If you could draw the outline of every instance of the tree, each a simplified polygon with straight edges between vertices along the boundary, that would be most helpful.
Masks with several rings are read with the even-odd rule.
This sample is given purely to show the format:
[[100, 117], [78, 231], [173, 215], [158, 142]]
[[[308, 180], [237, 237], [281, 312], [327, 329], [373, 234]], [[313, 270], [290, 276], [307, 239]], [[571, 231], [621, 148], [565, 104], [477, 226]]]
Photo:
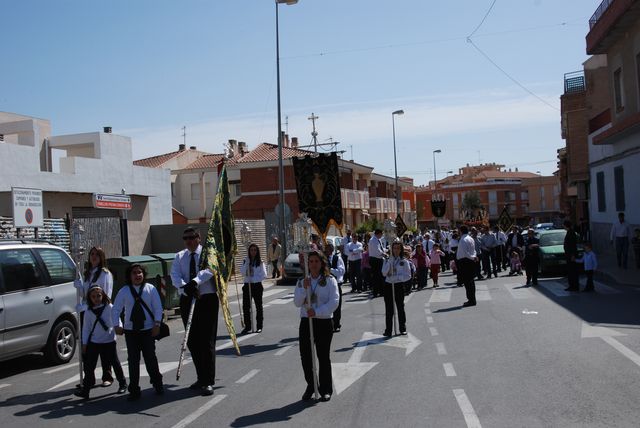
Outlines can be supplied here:
[[480, 196], [478, 191], [474, 190], [465, 193], [463, 197], [461, 206], [464, 211], [470, 212], [474, 212], [478, 210], [482, 207]]

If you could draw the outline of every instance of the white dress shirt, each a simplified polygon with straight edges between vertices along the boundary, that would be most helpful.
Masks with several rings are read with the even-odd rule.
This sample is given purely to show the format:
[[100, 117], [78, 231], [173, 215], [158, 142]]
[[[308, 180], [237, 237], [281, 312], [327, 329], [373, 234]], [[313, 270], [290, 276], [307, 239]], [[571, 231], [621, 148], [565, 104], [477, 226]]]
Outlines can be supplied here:
[[497, 240], [499, 245], [503, 245], [506, 244], [507, 240], [507, 236], [503, 231], [499, 230], [496, 235]]
[[103, 268], [95, 282], [93, 279], [99, 267], [95, 267], [90, 270], [89, 277], [85, 280], [84, 276], [74, 281], [74, 287], [81, 291], [82, 295], [82, 304], [77, 308], [79, 313], [87, 310], [87, 298], [86, 294], [92, 285], [97, 285], [102, 289], [104, 294], [111, 299], [113, 288], [113, 276], [108, 270]]
[[626, 221], [621, 223], [618, 221], [612, 225], [610, 236], [610, 240], [614, 240], [614, 238], [632, 238], [632, 233], [631, 228]]
[[[143, 288], [141, 295], [142, 300], [145, 302], [152, 313], [152, 316], [143, 306], [143, 311], [145, 315], [144, 325], [142, 330], [147, 330], [152, 328], [155, 323], [160, 323], [163, 316], [163, 310], [160, 296], [157, 290], [152, 284], [147, 283], [142, 286]], [[124, 330], [133, 330], [133, 324], [130, 319], [135, 300], [128, 285], [124, 285], [119, 291], [113, 304], [112, 317], [112, 325], [118, 325], [120, 314], [124, 308], [125, 315]], [[139, 292], [141, 286], [134, 286], [134, 291]]]
[[[332, 319], [333, 313], [337, 308], [339, 303], [339, 294], [337, 282], [335, 278], [331, 276], [326, 277], [320, 275], [316, 278], [311, 278], [311, 294], [316, 296], [312, 301], [311, 306], [315, 312], [315, 318], [324, 319]], [[307, 290], [303, 286], [303, 279], [299, 279], [294, 294], [294, 302], [295, 306], [300, 308], [300, 314], [301, 318], [307, 318]], [[321, 285], [321, 281], [324, 277], [325, 285]]]
[[245, 258], [242, 265], [241, 269], [241, 273], [244, 278], [244, 283], [260, 283], [267, 277], [266, 268], [263, 262], [258, 266], [250, 266], [249, 259]]
[[380, 259], [384, 258], [385, 253], [384, 248], [380, 239], [378, 239], [375, 235], [370, 238], [368, 245], [368, 249], [370, 258], [371, 257]]
[[[114, 327], [114, 321], [112, 315], [113, 304], [107, 304], [101, 315], [101, 319], [108, 328], [106, 331], [98, 320], [96, 324], [96, 316], [91, 310], [87, 310], [84, 316], [82, 331], [82, 344], [84, 345], [88, 344], [90, 333], [92, 343], [101, 343], [99, 344], [115, 342], [116, 338]], [[118, 316], [116, 326], [123, 326]], [[99, 305], [94, 308], [97, 310], [104, 305]], [[91, 329], [93, 329], [93, 333], [91, 335]], [[95, 322], [95, 329], [93, 327]]]
[[[343, 282], [343, 278], [345, 271], [345, 266], [341, 256], [336, 253], [332, 253], [328, 258], [329, 265], [331, 274], [334, 276], [339, 284]], [[332, 267], [333, 263], [334, 255], [336, 260], [336, 267], [334, 268]]]
[[410, 280], [412, 276], [411, 262], [407, 259], [399, 257], [390, 257], [383, 262], [382, 273], [387, 283], [392, 284], [402, 283]]
[[171, 277], [173, 286], [177, 288], [181, 295], [185, 295], [183, 287], [191, 280], [195, 280], [198, 286], [198, 290], [200, 295], [216, 293], [216, 287], [212, 279], [213, 273], [207, 269], [199, 270], [200, 264], [200, 257], [202, 250], [202, 246], [198, 244], [195, 255], [196, 270], [197, 274], [195, 278], [189, 278], [190, 274], [190, 268], [191, 252], [187, 249], [180, 251], [175, 256], [171, 271]]
[[465, 233], [460, 239], [457, 251], [456, 258], [459, 259], [468, 258], [466, 259], [474, 260], [477, 256], [475, 245], [475, 241], [472, 237]]
[[423, 242], [423, 247], [426, 253], [429, 254], [433, 248], [433, 245], [436, 243], [431, 239], [424, 239]]
[[362, 259], [362, 254], [364, 250], [362, 243], [358, 242], [350, 242], [345, 249], [349, 261], [356, 261]]

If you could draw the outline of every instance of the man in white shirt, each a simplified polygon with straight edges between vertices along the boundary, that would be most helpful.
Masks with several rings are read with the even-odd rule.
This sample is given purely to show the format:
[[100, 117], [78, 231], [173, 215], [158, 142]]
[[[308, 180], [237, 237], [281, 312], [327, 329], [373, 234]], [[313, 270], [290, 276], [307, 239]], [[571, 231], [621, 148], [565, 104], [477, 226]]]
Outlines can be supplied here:
[[385, 250], [382, 241], [382, 237], [383, 233], [381, 229], [376, 229], [368, 244], [369, 262], [371, 267], [372, 287], [372, 297], [382, 296], [384, 279], [382, 272], [383, 261], [386, 256]]
[[352, 242], [346, 245], [345, 251], [347, 254], [349, 265], [349, 277], [353, 292], [362, 292], [362, 278], [361, 267], [362, 253], [364, 252], [363, 245], [359, 241], [358, 234], [352, 234]]
[[327, 263], [329, 264], [331, 275], [336, 278], [340, 298], [338, 306], [333, 315], [333, 332], [340, 332], [341, 328], [341, 315], [342, 293], [343, 295], [342, 288], [343, 278], [345, 270], [344, 262], [339, 254], [334, 252], [334, 245], [328, 242], [324, 249], [324, 253], [327, 258]]
[[429, 254], [433, 248], [433, 246], [435, 243], [431, 238], [430, 234], [428, 233], [426, 233], [423, 242], [423, 247], [426, 253]]
[[476, 264], [478, 260], [474, 239], [469, 235], [469, 231], [467, 225], [462, 225], [460, 228], [462, 235], [459, 242], [456, 255], [458, 268], [461, 274], [461, 278], [466, 290], [467, 301], [462, 305], [465, 307], [476, 306], [475, 285], [474, 279], [476, 271]]
[[341, 246], [338, 250], [340, 251], [344, 266], [345, 266], [344, 282], [350, 281], [349, 274], [350, 276], [348, 261], [348, 257], [346, 249], [347, 245], [352, 241], [352, 230], [347, 230], [345, 235], [342, 239]]
[[632, 237], [632, 230], [629, 224], [625, 220], [625, 215], [621, 211], [618, 215], [618, 222], [613, 224], [610, 235], [610, 239], [612, 244], [615, 242], [617, 261], [617, 266], [627, 269], [628, 252], [629, 242]]

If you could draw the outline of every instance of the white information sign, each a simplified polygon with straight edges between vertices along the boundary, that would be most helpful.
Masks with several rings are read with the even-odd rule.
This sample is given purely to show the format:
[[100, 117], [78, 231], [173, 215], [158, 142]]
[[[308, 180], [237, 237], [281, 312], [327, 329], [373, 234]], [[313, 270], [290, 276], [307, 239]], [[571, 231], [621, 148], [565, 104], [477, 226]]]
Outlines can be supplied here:
[[129, 195], [115, 194], [94, 194], [94, 208], [108, 209], [131, 210], [132, 206], [131, 202], [131, 198]]
[[22, 188], [12, 188], [12, 199], [13, 211], [14, 227], [18, 228], [33, 227], [44, 227], [43, 214], [43, 208], [42, 191], [38, 189]]

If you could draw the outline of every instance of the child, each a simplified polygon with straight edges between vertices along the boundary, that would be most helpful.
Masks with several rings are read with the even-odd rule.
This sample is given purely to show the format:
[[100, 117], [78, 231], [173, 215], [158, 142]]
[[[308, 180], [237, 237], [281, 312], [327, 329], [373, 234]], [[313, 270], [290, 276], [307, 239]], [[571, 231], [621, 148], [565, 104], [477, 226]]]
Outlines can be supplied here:
[[592, 250], [592, 245], [589, 243], [585, 243], [584, 246], [585, 251], [582, 258], [576, 259], [576, 263], [584, 263], [584, 270], [587, 277], [587, 281], [585, 289], [582, 291], [587, 292], [591, 292], [595, 291], [594, 286], [593, 278], [594, 272], [597, 268], [597, 259], [595, 254]]
[[511, 276], [517, 274], [517, 275], [521, 275], [522, 274], [521, 267], [520, 254], [516, 251], [512, 251], [511, 256], [510, 262], [511, 264], [511, 270], [509, 274]]
[[640, 269], [640, 229], [636, 228], [634, 231], [634, 236], [632, 239], [632, 245], [634, 253], [637, 268]]
[[142, 353], [147, 371], [150, 377], [150, 381], [158, 395], [163, 395], [164, 389], [155, 350], [155, 337], [159, 335], [161, 322], [163, 315], [163, 309], [158, 291], [152, 284], [145, 283], [147, 272], [143, 265], [135, 263], [127, 267], [126, 276], [130, 285], [121, 288], [115, 300], [112, 313], [112, 317], [114, 325], [118, 322], [121, 313], [124, 308], [124, 327], [115, 327], [116, 333], [121, 336], [124, 332], [128, 355], [129, 379], [129, 401], [134, 401], [140, 398], [141, 394], [139, 383], [140, 352]]
[[[96, 367], [98, 356], [100, 356], [103, 364], [112, 367], [119, 383], [118, 394], [126, 392], [127, 386], [123, 371], [117, 355], [116, 340], [112, 315], [112, 306], [108, 297], [99, 285], [94, 284], [87, 293], [86, 300], [89, 308], [85, 311], [84, 322], [82, 329], [82, 346], [84, 369], [84, 380], [82, 389], [75, 392], [76, 396], [88, 399], [90, 390], [95, 384], [95, 378], [94, 371]], [[121, 325], [119, 318], [117, 322]]]
[[441, 257], [444, 257], [444, 253], [440, 249], [440, 244], [434, 244], [429, 256], [431, 263], [430, 267], [431, 271], [431, 277], [434, 283], [433, 288], [438, 288], [438, 276], [440, 271], [441, 263]]

